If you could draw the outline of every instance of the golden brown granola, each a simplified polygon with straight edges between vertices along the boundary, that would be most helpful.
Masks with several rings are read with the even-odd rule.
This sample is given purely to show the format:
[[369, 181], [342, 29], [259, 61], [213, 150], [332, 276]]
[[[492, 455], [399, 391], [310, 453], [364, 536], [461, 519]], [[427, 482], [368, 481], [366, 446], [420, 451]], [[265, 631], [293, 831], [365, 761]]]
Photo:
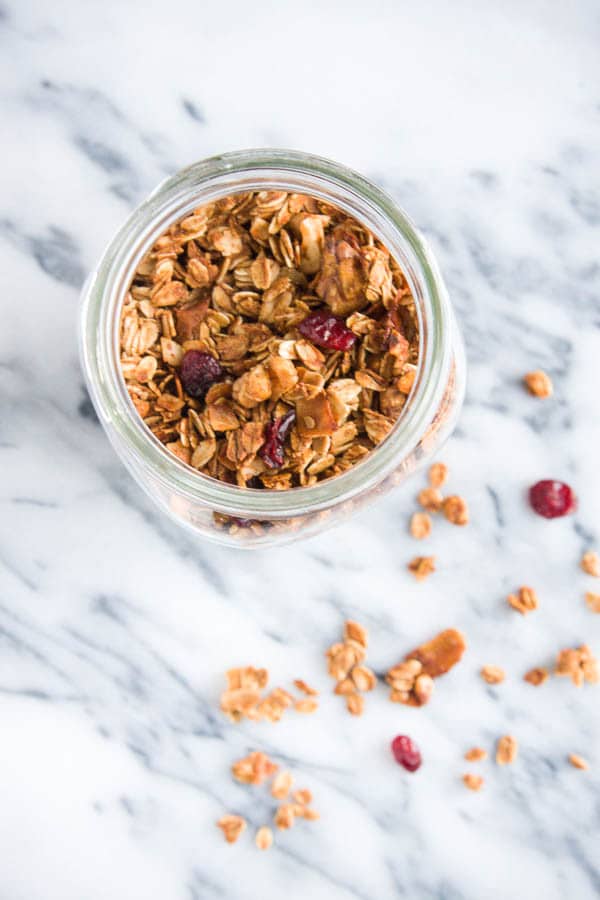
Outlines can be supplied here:
[[255, 843], [257, 848], [261, 850], [269, 849], [272, 845], [273, 841], [273, 831], [267, 826], [263, 826], [258, 829], [255, 838]]
[[266, 720], [272, 723], [280, 721], [286, 710], [293, 707], [299, 712], [314, 712], [319, 704], [313, 700], [297, 700], [287, 691], [279, 687], [275, 688], [266, 694], [262, 693], [268, 683], [268, 671], [263, 668], [259, 669], [249, 666], [242, 668], [232, 669], [227, 672], [227, 689], [221, 694], [220, 708], [231, 721], [238, 722], [244, 718], [256, 721]]
[[246, 757], [235, 762], [232, 766], [232, 773], [235, 779], [242, 783], [258, 785], [262, 783], [269, 778], [276, 772], [278, 768], [277, 764], [273, 763], [266, 754], [260, 751], [253, 751]]
[[595, 577], [600, 577], [600, 559], [595, 551], [588, 551], [583, 554], [581, 561], [581, 567], [584, 572]]
[[410, 658], [389, 669], [386, 675], [386, 682], [391, 686], [390, 701], [412, 706], [421, 706], [429, 702], [434, 688], [433, 680], [430, 675], [423, 672], [423, 665], [419, 660]]
[[432, 524], [430, 516], [425, 512], [417, 512], [411, 517], [410, 526], [410, 531], [413, 537], [419, 540], [423, 539], [429, 536], [431, 532]]
[[293, 794], [293, 798], [295, 803], [303, 805], [309, 805], [312, 801], [312, 794], [310, 790], [306, 789], [298, 789]]
[[443, 498], [439, 490], [434, 487], [428, 487], [421, 490], [417, 496], [417, 499], [419, 503], [426, 511], [435, 513], [440, 511], [442, 508]]
[[391, 686], [390, 701], [412, 706], [421, 706], [427, 703], [431, 697], [434, 686], [433, 679], [444, 674], [460, 661], [466, 646], [463, 635], [455, 629], [447, 629], [409, 653], [402, 662], [391, 668], [386, 675], [386, 682]]
[[538, 686], [544, 683], [549, 677], [548, 669], [544, 667], [536, 667], [528, 671], [524, 676], [525, 681], [535, 686]]
[[442, 510], [446, 519], [452, 524], [460, 526], [465, 526], [469, 520], [468, 507], [466, 501], [461, 497], [457, 495], [453, 495], [443, 499]]
[[344, 625], [343, 634], [343, 641], [332, 645], [326, 652], [328, 663], [328, 672], [336, 681], [334, 693], [345, 697], [347, 710], [354, 715], [361, 715], [364, 708], [364, 698], [360, 692], [368, 692], [374, 688], [377, 680], [375, 675], [370, 668], [363, 664], [365, 659], [368, 640], [367, 631], [363, 626], [353, 620], [347, 620]]
[[596, 613], [600, 613], [600, 594], [595, 593], [591, 592], [586, 592], [585, 596], [585, 600], [588, 607], [592, 612]]
[[300, 679], [296, 679], [293, 683], [296, 688], [300, 691], [308, 696], [318, 696], [318, 691], [307, 684], [304, 680]]
[[430, 484], [432, 488], [441, 488], [445, 483], [448, 476], [448, 468], [444, 463], [436, 462], [430, 466], [428, 475]]
[[585, 682], [596, 683], [600, 680], [600, 667], [590, 648], [585, 644], [577, 648], [567, 648], [558, 653], [555, 669], [555, 675], [570, 677], [574, 684], [579, 687]]
[[570, 754], [568, 759], [572, 766], [576, 768], [581, 770], [585, 770], [589, 769], [589, 764], [584, 758], [577, 754]]
[[539, 398], [549, 398], [553, 393], [553, 385], [549, 376], [543, 370], [536, 370], [526, 374], [523, 378], [524, 383], [530, 393]]
[[482, 666], [480, 673], [483, 680], [490, 684], [499, 684], [505, 680], [505, 672], [501, 667], [490, 665]]
[[435, 571], [435, 557], [431, 556], [426, 557], [414, 557], [408, 564], [407, 568], [414, 576], [418, 581], [422, 581]]
[[290, 772], [286, 770], [283, 770], [276, 775], [271, 786], [271, 793], [273, 797], [283, 800], [287, 797], [291, 788], [293, 782], [293, 778]]
[[406, 655], [406, 660], [415, 659], [421, 662], [423, 667], [423, 672], [433, 678], [443, 675], [459, 662], [466, 648], [466, 641], [464, 635], [456, 629], [450, 628], [441, 632], [429, 641], [421, 645]]
[[[203, 474], [240, 487], [278, 490], [309, 485], [347, 470], [385, 438], [403, 410], [414, 381], [419, 355], [419, 324], [413, 296], [396, 261], [370, 231], [346, 213], [315, 197], [281, 191], [235, 193], [199, 208], [167, 229], [139, 264], [122, 306], [120, 339], [122, 371], [132, 402], [148, 428], [174, 455]], [[300, 325], [316, 311], [340, 317], [349, 345], [324, 346], [320, 337]], [[207, 354], [219, 365], [208, 389], [191, 389], [181, 365], [189, 350]], [[284, 445], [282, 465], [259, 453], [265, 442], [265, 426], [292, 411], [295, 418]]]
[[534, 589], [529, 587], [524, 586], [519, 589], [517, 594], [509, 594], [507, 598], [508, 604], [514, 609], [523, 615], [525, 615], [538, 608], [539, 603], [537, 595]]
[[484, 782], [483, 776], [468, 773], [463, 776], [463, 782], [467, 788], [473, 791], [478, 791], [482, 789]]
[[518, 751], [518, 744], [516, 738], [509, 735], [501, 737], [498, 741], [496, 751], [496, 763], [499, 765], [503, 765], [512, 764], [516, 759]]
[[235, 843], [246, 828], [247, 827], [246, 822], [241, 816], [230, 814], [223, 816], [216, 824], [223, 832], [225, 839], [228, 843]]
[[487, 759], [488, 754], [486, 750], [482, 748], [478, 747], [473, 747], [465, 753], [464, 758], [469, 761], [482, 761]]

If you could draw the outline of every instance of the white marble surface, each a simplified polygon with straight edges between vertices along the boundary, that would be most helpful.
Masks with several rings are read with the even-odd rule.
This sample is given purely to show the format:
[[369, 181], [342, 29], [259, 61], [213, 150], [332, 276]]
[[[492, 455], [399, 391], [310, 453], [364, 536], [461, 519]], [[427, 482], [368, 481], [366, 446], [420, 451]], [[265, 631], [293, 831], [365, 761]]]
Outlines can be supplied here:
[[[584, 607], [583, 592], [594, 588], [576, 566], [582, 550], [599, 543], [598, 380], [600, 309], [599, 5], [589, 2], [382, 2], [156, 2], [0, 0], [0, 247], [3, 314], [0, 332], [0, 529], [0, 896], [6, 900], [297, 900], [578, 898], [599, 896], [600, 754], [597, 686], [577, 690], [561, 679], [534, 690], [520, 679], [529, 666], [551, 662], [558, 648], [588, 641], [600, 655], [600, 619]], [[445, 451], [455, 488], [469, 498], [473, 523], [465, 530], [439, 524], [429, 545], [440, 569], [425, 585], [411, 581], [404, 564], [420, 548], [406, 533], [418, 483], [410, 484], [335, 532], [288, 549], [245, 555], [194, 543], [157, 513], [116, 460], [84, 394], [75, 338], [79, 287], [116, 226], [160, 178], [192, 160], [220, 151], [255, 145], [291, 146], [330, 156], [359, 169], [391, 191], [428, 234], [445, 273], [466, 337], [470, 366], [468, 397], [458, 431]], [[349, 717], [330, 693], [322, 655], [348, 615], [370, 627], [372, 665], [380, 671], [443, 626], [459, 626], [468, 635], [469, 652], [423, 711], [390, 705], [381, 687], [361, 720]], [[213, 821], [232, 809], [261, 825], [269, 811], [260, 793], [233, 784], [227, 771], [232, 760], [255, 747], [267, 750], [313, 790], [323, 820], [278, 835], [272, 852], [260, 855], [248, 834], [235, 848], [224, 845]], [[230, 725], [216, 710], [224, 669], [247, 661], [268, 666], [276, 684], [303, 676], [323, 689], [321, 710], [312, 718], [291, 717], [279, 725]], [[532, 516], [524, 500], [525, 487], [539, 477], [565, 477], [579, 492], [581, 509], [569, 520], [547, 522]], [[463, 751], [510, 731], [521, 741], [519, 760], [512, 768], [480, 763], [486, 790], [474, 795], [462, 787]], [[391, 762], [387, 742], [399, 731], [415, 736], [426, 758], [421, 771], [410, 777]], [[540, 365], [553, 374], [557, 396], [544, 404], [528, 397], [518, 383], [522, 372]], [[506, 608], [505, 593], [522, 583], [535, 585], [542, 602], [526, 620]], [[492, 689], [476, 675], [484, 662], [506, 667], [507, 683]], [[565, 762], [569, 751], [588, 757], [591, 771], [579, 772]]]

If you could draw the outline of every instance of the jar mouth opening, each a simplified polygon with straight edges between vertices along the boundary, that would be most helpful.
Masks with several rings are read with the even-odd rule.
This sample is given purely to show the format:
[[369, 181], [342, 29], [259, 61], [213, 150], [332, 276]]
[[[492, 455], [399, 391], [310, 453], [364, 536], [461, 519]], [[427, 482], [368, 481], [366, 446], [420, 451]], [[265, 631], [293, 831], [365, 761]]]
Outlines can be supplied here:
[[[445, 335], [452, 324], [447, 293], [431, 250], [411, 220], [383, 191], [355, 172], [328, 160], [296, 151], [276, 150], [248, 150], [225, 154], [195, 163], [164, 181], [129, 217], [106, 249], [99, 264], [85, 286], [81, 333], [82, 360], [92, 399], [102, 421], [111, 426], [141, 465], [166, 487], [223, 513], [249, 518], [286, 518], [346, 501], [381, 482], [415, 448], [430, 425], [445, 389], [450, 363], [450, 347]], [[342, 473], [309, 486], [278, 491], [238, 487], [197, 472], [169, 452], [140, 418], [129, 397], [119, 363], [119, 321], [122, 302], [139, 261], [168, 227], [199, 205], [245, 190], [287, 190], [310, 194], [330, 202], [365, 224], [395, 257], [412, 290], [419, 318], [420, 334], [419, 360], [414, 387], [390, 434], [361, 461]]]

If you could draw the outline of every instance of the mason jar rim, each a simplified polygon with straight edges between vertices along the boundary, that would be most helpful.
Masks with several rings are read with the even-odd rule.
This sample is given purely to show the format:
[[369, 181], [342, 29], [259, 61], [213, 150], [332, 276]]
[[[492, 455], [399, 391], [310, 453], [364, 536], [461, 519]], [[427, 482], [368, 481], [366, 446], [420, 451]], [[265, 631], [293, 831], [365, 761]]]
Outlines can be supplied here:
[[[291, 150], [256, 149], [231, 152], [196, 162], [163, 181], [131, 214], [117, 232], [84, 287], [80, 333], [81, 357], [91, 397], [101, 421], [114, 431], [143, 468], [149, 469], [165, 488], [184, 495], [223, 514], [249, 518], [287, 518], [320, 510], [348, 500], [380, 483], [411, 453], [430, 425], [445, 391], [451, 360], [452, 315], [447, 291], [429, 244], [408, 216], [385, 192], [356, 172], [322, 157]], [[244, 190], [289, 190], [313, 195], [338, 206], [367, 226], [395, 257], [412, 290], [420, 322], [421, 345], [414, 388], [405, 407], [388, 436], [361, 461], [341, 474], [309, 486], [274, 491], [237, 487], [197, 472], [173, 455], [146, 426], [131, 402], [119, 364], [119, 322], [121, 305], [139, 261], [169, 226], [200, 205]]]

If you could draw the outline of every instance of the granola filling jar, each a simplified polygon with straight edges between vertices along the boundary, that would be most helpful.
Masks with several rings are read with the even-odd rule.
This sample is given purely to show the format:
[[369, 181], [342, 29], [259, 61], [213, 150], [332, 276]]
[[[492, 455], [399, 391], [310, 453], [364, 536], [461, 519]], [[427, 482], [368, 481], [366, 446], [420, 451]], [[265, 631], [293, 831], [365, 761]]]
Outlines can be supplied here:
[[[384, 193], [361, 176], [327, 160], [292, 151], [254, 150], [233, 153], [198, 162], [165, 181], [131, 216], [113, 240], [84, 287], [81, 327], [81, 355], [89, 390], [100, 419], [117, 452], [141, 486], [167, 514], [196, 534], [237, 547], [255, 547], [282, 543], [323, 530], [397, 484], [430, 459], [452, 430], [464, 395], [465, 364], [462, 343], [444, 285], [429, 247], [403, 212]], [[386, 250], [400, 274], [418, 330], [418, 352], [413, 351], [414, 382], [400, 410], [396, 410], [388, 433], [367, 452], [359, 453], [348, 467], [335, 463], [330, 472], [302, 479], [289, 489], [268, 489], [269, 471], [260, 485], [257, 478], [229, 476], [214, 460], [202, 472], [190, 465], [191, 453], [173, 442], [170, 428], [154, 427], [152, 414], [145, 419], [135, 392], [136, 367], [149, 369], [150, 380], [156, 366], [152, 356], [122, 356], [124, 311], [131, 300], [132, 285], [137, 285], [137, 295], [145, 297], [145, 268], [154, 248], [184, 220], [191, 221], [199, 209], [235, 205], [234, 197], [276, 197], [278, 193], [309, 198], [315, 221], [330, 210], [363, 228], [372, 243]], [[224, 371], [225, 385], [212, 389], [218, 404], [229, 404], [233, 377], [246, 369]], [[147, 330], [154, 335], [152, 302], [144, 304]], [[186, 397], [194, 420], [202, 427], [198, 414], [203, 404]], [[305, 316], [320, 301], [306, 288]], [[358, 411], [358, 421], [371, 418], [380, 423], [380, 412]], [[243, 418], [260, 420], [260, 408], [247, 412], [238, 406]], [[162, 371], [164, 382], [178, 381], [177, 370]], [[182, 351], [177, 342], [162, 343], [169, 353]], [[202, 433], [194, 435], [194, 445], [210, 443]], [[346, 319], [360, 335], [360, 312], [357, 319]], [[190, 341], [183, 347], [205, 347], [200, 341]], [[234, 381], [234, 399], [243, 395]], [[258, 248], [263, 268], [265, 254]], [[166, 311], [155, 310], [157, 320]], [[281, 355], [288, 354], [288, 340]], [[174, 286], [185, 292], [181, 281]]]

